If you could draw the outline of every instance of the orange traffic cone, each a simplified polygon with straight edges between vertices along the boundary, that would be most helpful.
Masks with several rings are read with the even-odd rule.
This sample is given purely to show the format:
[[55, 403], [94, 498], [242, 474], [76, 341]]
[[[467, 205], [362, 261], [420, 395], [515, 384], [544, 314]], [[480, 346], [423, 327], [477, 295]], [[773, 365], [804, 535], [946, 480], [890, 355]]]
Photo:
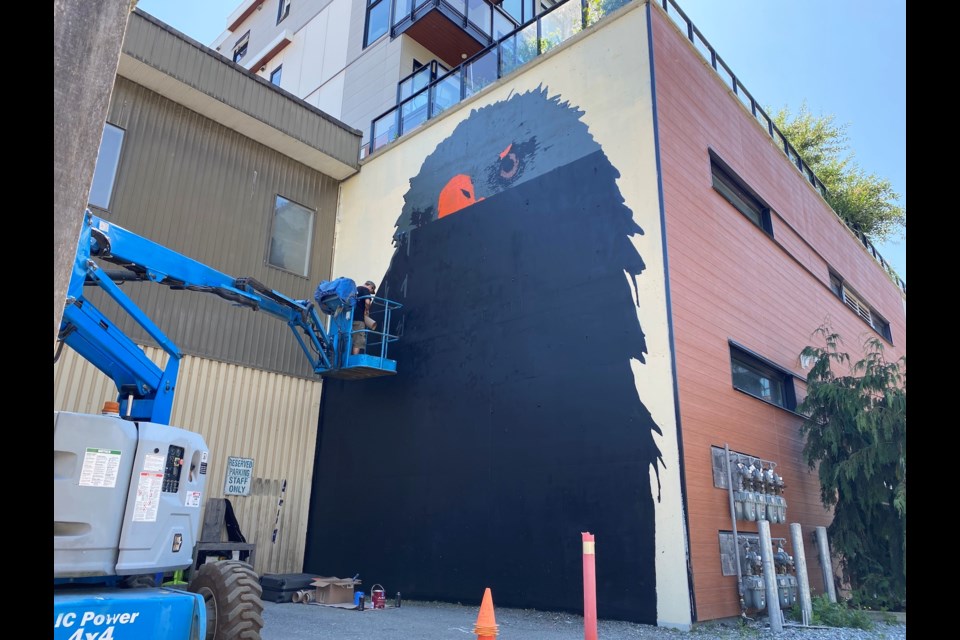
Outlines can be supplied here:
[[477, 635], [477, 640], [494, 640], [498, 634], [498, 628], [495, 619], [491, 590], [488, 586], [485, 590], [478, 616], [473, 632]]

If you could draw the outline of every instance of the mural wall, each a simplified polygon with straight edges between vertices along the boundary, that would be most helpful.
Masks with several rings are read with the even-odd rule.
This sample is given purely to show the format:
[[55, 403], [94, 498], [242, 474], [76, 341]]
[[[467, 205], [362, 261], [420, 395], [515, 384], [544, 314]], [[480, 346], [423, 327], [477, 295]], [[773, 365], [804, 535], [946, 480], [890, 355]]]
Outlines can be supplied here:
[[645, 4], [639, 3], [596, 33], [583, 34], [369, 160], [342, 188], [334, 274], [378, 282], [378, 294], [402, 303], [393, 327], [402, 337], [391, 348], [398, 375], [365, 381], [325, 381], [304, 571], [349, 577], [359, 572], [364, 585], [379, 584], [408, 598], [476, 602], [490, 586], [497, 605], [583, 611], [581, 532], [595, 533], [599, 616], [684, 627], [690, 623], [689, 592], [654, 143]]

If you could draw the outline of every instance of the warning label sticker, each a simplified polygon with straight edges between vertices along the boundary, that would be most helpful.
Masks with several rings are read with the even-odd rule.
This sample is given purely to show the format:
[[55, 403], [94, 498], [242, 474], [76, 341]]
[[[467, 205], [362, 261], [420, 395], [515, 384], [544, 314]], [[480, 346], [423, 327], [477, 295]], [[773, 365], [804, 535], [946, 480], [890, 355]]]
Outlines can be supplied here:
[[79, 481], [79, 486], [98, 487], [105, 487], [112, 488], [116, 486], [118, 472], [121, 459], [121, 451], [97, 448], [86, 448]]
[[139, 474], [133, 518], [133, 522], [156, 522], [163, 481], [163, 474], [144, 471]]

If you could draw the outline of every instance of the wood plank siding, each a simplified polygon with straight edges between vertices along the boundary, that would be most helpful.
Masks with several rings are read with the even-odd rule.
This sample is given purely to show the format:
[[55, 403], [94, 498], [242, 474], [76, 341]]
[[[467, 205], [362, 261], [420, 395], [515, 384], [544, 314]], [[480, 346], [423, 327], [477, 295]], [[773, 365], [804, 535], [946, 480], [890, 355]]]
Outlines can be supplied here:
[[[651, 11], [659, 147], [671, 301], [696, 616], [697, 621], [740, 615], [735, 577], [724, 577], [720, 570], [718, 532], [732, 529], [726, 490], [713, 487], [710, 446], [724, 446], [779, 463], [776, 470], [786, 481], [787, 521], [802, 523], [811, 586], [817, 592], [824, 590], [812, 532], [816, 526], [829, 524], [830, 514], [821, 506], [816, 475], [803, 463], [799, 416], [733, 389], [728, 341], [734, 341], [802, 378], [806, 375], [797, 358], [804, 345], [813, 344], [812, 332], [827, 321], [843, 336], [850, 351], [856, 354], [865, 338], [880, 336], [839, 299], [829, 288], [829, 269], [835, 270], [890, 324], [892, 343], [884, 343], [890, 359], [906, 353], [905, 306], [899, 290], [780, 150], [768, 134], [655, 2]], [[772, 239], [712, 188], [710, 149], [772, 208]], [[771, 525], [772, 536], [790, 539], [787, 523]], [[737, 522], [739, 531], [756, 532], [753, 523]]]

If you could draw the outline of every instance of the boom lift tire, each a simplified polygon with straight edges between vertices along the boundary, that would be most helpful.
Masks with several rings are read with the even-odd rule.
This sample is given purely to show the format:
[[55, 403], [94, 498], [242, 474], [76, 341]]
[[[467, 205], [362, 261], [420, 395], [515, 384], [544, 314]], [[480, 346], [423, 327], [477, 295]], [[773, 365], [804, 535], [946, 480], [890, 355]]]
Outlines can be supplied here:
[[158, 586], [154, 575], [148, 575], [145, 574], [141, 575], [126, 576], [122, 581], [120, 585], [124, 588], [154, 588]]
[[202, 564], [188, 586], [188, 591], [202, 595], [205, 602], [207, 631], [205, 640], [260, 640], [263, 623], [262, 589], [258, 576], [249, 564], [234, 559]]

